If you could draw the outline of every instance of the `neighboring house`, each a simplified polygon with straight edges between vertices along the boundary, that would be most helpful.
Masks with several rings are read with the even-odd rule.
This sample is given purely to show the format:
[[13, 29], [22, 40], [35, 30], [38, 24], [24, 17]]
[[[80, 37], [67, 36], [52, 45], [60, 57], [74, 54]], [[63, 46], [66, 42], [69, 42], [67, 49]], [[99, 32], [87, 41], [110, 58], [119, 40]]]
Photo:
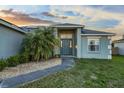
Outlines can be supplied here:
[[114, 42], [114, 47], [117, 47], [118, 49], [118, 54], [123, 55], [124, 55], [124, 36], [123, 34], [123, 38], [119, 40], [114, 41], [113, 44]]
[[22, 26], [21, 29], [22, 29], [26, 32], [30, 32], [34, 31], [38, 28], [40, 27], [40, 28], [45, 26]]
[[23, 30], [17, 26], [2, 19], [0, 19], [0, 58], [5, 58], [15, 55], [19, 52], [21, 45], [23, 37], [24, 39], [25, 34], [24, 30]]
[[54, 36], [55, 34], [56, 38], [60, 38], [61, 40], [61, 47], [59, 48], [55, 48], [55, 55], [61, 54], [59, 55], [63, 56], [69, 56], [79, 58], [88, 58], [105, 59], [110, 59], [112, 58], [111, 45], [111, 36], [115, 35], [112, 33], [103, 32], [99, 31], [84, 29], [84, 25], [73, 24], [65, 23], [64, 24], [60, 24], [52, 25], [52, 27], [53, 27], [55, 31]]

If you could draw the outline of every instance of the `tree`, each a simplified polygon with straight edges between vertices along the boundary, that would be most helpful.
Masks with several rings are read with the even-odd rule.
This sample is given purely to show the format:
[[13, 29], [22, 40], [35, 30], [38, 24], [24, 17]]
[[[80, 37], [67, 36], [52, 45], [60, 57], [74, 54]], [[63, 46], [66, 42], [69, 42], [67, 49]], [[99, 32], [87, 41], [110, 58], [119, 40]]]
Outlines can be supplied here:
[[59, 39], [55, 38], [55, 36], [53, 34], [53, 28], [47, 27], [42, 27], [44, 28], [39, 28], [34, 31], [35, 32], [29, 33], [28, 33], [26, 37], [23, 41], [22, 46], [23, 53], [27, 53], [28, 55], [29, 56], [30, 56], [32, 61], [38, 61], [42, 59], [47, 59], [52, 56], [53, 50], [55, 46], [59, 46]]

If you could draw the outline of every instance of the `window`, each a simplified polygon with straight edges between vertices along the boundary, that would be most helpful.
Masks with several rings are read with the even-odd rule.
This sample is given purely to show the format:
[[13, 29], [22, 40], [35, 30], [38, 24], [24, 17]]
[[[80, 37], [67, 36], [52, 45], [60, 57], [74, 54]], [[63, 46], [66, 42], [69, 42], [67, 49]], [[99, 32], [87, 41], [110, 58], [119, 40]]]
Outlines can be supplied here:
[[99, 50], [100, 47], [100, 44], [99, 39], [88, 39], [88, 51], [91, 52], [99, 52], [100, 48]]

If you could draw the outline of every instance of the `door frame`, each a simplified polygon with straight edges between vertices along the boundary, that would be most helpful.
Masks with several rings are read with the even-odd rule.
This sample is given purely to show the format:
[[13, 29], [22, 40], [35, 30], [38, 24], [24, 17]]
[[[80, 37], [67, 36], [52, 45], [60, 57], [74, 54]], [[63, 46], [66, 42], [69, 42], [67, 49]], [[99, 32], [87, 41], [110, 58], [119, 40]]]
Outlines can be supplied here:
[[66, 56], [70, 55], [68, 56], [73, 56], [73, 39], [70, 39], [65, 38], [61, 39], [61, 41], [62, 43], [62, 40], [70, 40], [72, 42], [71, 45], [72, 46], [71, 50], [71, 54], [61, 54], [61, 52], [62, 44], [61, 44], [60, 51], [60, 55], [62, 56], [66, 55], [64, 56], [68, 55]]

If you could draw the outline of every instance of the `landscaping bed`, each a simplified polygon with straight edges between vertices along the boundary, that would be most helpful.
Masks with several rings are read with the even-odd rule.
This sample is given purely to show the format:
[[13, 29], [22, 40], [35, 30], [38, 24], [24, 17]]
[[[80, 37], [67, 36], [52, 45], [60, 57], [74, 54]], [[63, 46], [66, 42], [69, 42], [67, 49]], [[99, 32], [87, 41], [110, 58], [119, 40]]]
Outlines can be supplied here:
[[4, 70], [0, 71], [0, 78], [3, 79], [12, 77], [24, 74], [32, 72], [39, 70], [41, 70], [52, 67], [58, 65], [62, 64], [61, 63], [61, 59], [59, 58], [52, 58], [54, 59], [50, 59], [46, 61], [36, 62], [25, 63], [18, 65], [15, 67], [6, 67]]

